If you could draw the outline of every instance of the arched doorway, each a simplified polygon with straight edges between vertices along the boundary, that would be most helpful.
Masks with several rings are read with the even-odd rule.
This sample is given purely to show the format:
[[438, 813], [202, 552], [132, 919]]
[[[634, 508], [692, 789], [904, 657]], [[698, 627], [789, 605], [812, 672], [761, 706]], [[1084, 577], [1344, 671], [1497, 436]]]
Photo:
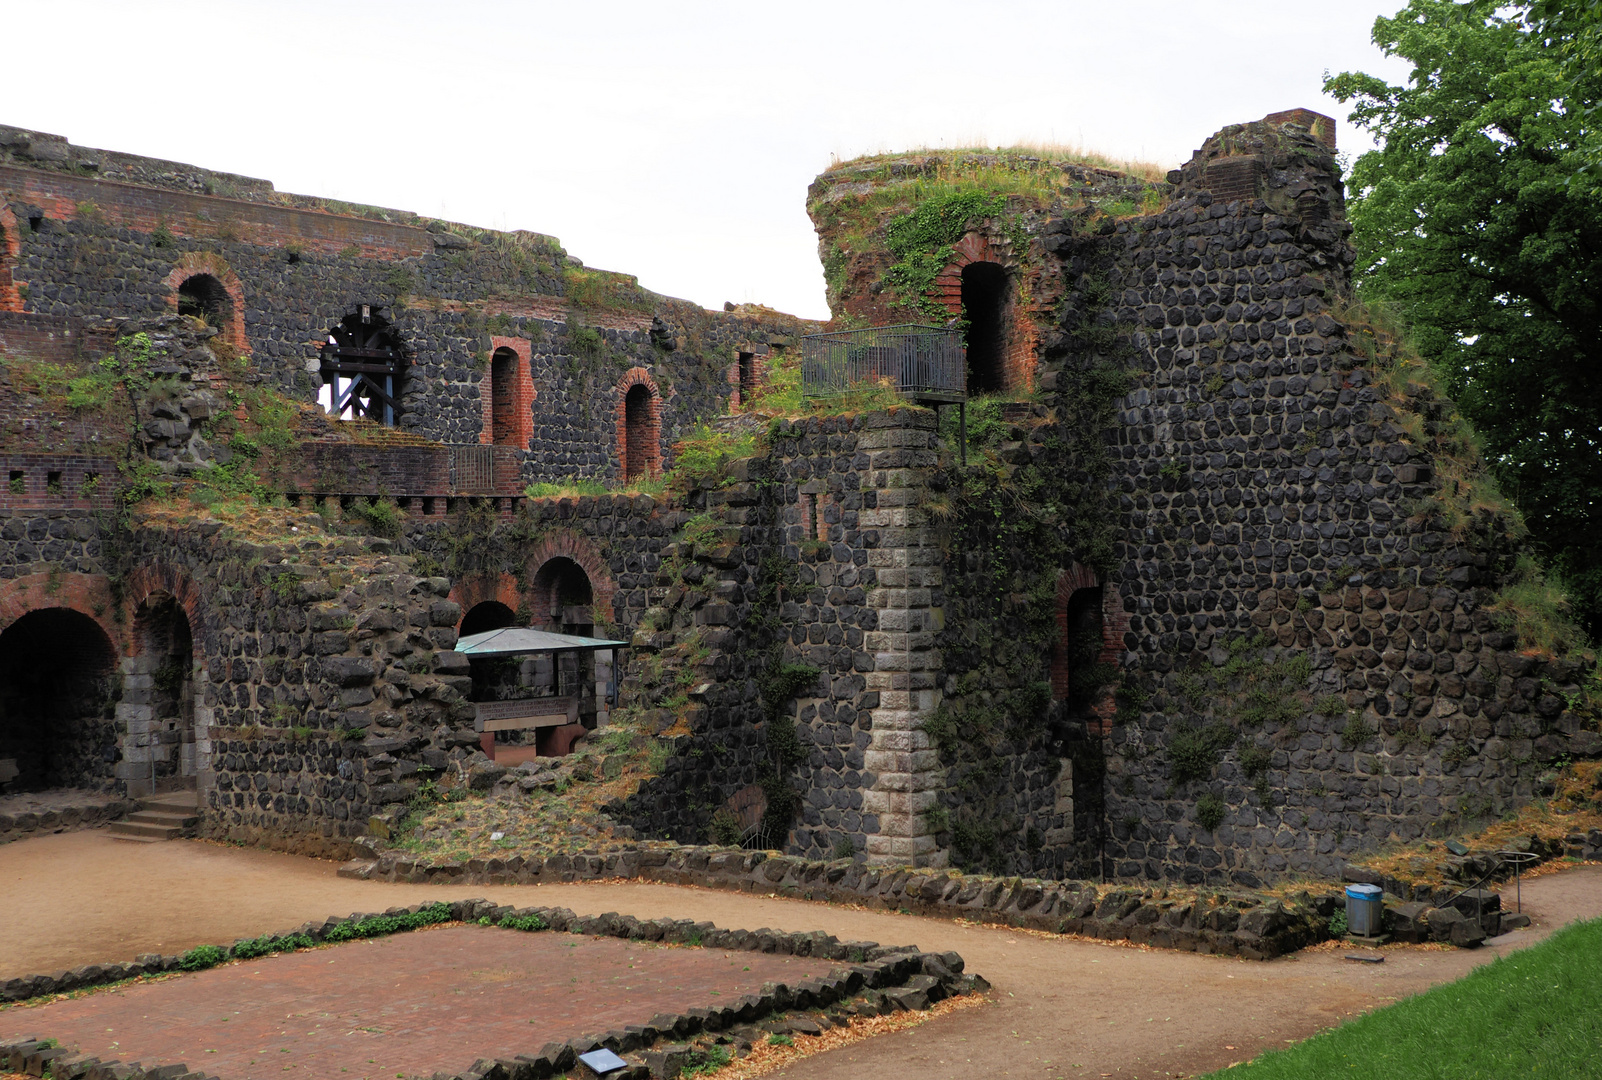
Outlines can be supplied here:
[[111, 782], [117, 755], [116, 734], [111, 712], [115, 695], [116, 650], [103, 629], [89, 616], [69, 608], [55, 607], [27, 611], [0, 634], [0, 759], [14, 761], [17, 774], [8, 787], [17, 790], [37, 790], [52, 787], [104, 787]]
[[195, 274], [185, 279], [178, 287], [178, 314], [199, 320], [208, 326], [225, 332], [229, 330], [232, 322], [232, 301], [223, 283], [216, 277], [210, 274]]
[[133, 626], [134, 655], [125, 662], [124, 699], [118, 715], [127, 725], [128, 782], [130, 794], [192, 789], [196, 786], [195, 707], [196, 687], [192, 629], [185, 609], [169, 594], [155, 591], [136, 610]]
[[532, 588], [533, 609], [531, 624], [539, 628], [568, 633], [589, 634], [593, 631], [593, 589], [588, 575], [578, 563], [570, 558], [560, 556], [549, 559], [541, 565], [535, 576]]
[[388, 425], [397, 425], [402, 414], [401, 399], [404, 387], [406, 361], [398, 334], [377, 307], [364, 304], [331, 329], [321, 354], [319, 403], [331, 414], [342, 420], [364, 418]]
[[491, 427], [493, 444], [517, 446], [518, 440], [515, 383], [518, 370], [518, 354], [510, 348], [502, 347], [495, 350], [491, 360]]
[[1005, 390], [1006, 307], [1008, 296], [1008, 277], [1003, 267], [994, 262], [974, 262], [963, 267], [961, 278], [961, 296], [963, 313], [968, 322], [966, 338], [968, 369], [967, 389], [969, 396]]
[[502, 602], [490, 600], [475, 604], [463, 617], [458, 634], [463, 637], [516, 625], [516, 616], [512, 609]]
[[651, 468], [651, 451], [656, 435], [654, 402], [648, 388], [640, 383], [628, 389], [625, 399], [625, 437], [624, 478], [626, 483], [647, 475]]

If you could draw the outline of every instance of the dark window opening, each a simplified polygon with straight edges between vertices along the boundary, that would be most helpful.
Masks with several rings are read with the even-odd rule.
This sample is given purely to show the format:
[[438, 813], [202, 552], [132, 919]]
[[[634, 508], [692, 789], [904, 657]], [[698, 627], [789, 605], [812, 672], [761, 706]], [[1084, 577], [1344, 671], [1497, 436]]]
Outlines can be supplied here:
[[963, 313], [968, 322], [966, 337], [968, 370], [967, 389], [969, 396], [1004, 390], [1004, 358], [1005, 338], [1004, 313], [1008, 290], [1007, 272], [997, 263], [975, 262], [963, 268], [961, 282], [961, 294]]
[[43, 223], [43, 219], [42, 215], [32, 215], [27, 218], [30, 230], [35, 233], [42, 231]]
[[497, 601], [485, 601], [473, 606], [463, 618], [459, 633], [463, 637], [516, 625], [516, 616], [510, 607]]
[[197, 274], [180, 283], [178, 291], [178, 313], [196, 320], [207, 326], [221, 330], [225, 329], [232, 312], [232, 303], [225, 287], [217, 278], [209, 274]]
[[1102, 612], [1104, 585], [1078, 589], [1071, 593], [1066, 604], [1062, 647], [1067, 669], [1067, 700], [1074, 705], [1083, 706], [1090, 704], [1098, 690], [1110, 680], [1110, 674], [1100, 658], [1104, 648]]
[[20, 495], [26, 493], [26, 477], [24, 472], [20, 470], [10, 470], [8, 487], [11, 494]]
[[756, 389], [755, 358], [754, 354], [749, 352], [739, 352], [738, 357], [738, 382], [740, 398], [740, 404], [743, 406], [749, 403]]
[[502, 346], [494, 352], [491, 362], [491, 380], [492, 441], [497, 445], [515, 445], [517, 441], [516, 404], [515, 384], [518, 366], [518, 356], [514, 350]]
[[647, 474], [650, 467], [650, 442], [653, 434], [651, 394], [646, 386], [637, 384], [629, 389], [625, 398], [625, 444], [624, 481], [630, 482]]
[[90, 616], [67, 608], [46, 608], [25, 613], [0, 634], [0, 758], [14, 762], [17, 773], [7, 790], [31, 790], [67, 786], [87, 787], [109, 780], [116, 755], [116, 731], [110, 715], [115, 697], [115, 649], [106, 634]]
[[534, 604], [532, 625], [553, 631], [589, 634], [593, 627], [593, 590], [589, 577], [578, 563], [568, 557], [556, 557], [545, 562], [536, 573], [532, 589]]
[[61, 495], [63, 491], [62, 472], [58, 471], [48, 471], [46, 487], [48, 493], [52, 495]]
[[377, 308], [363, 304], [356, 313], [347, 316], [331, 330], [322, 351], [320, 372], [322, 380], [319, 402], [331, 414], [342, 420], [367, 419], [390, 426], [399, 423], [402, 413], [400, 404], [405, 382], [406, 362], [398, 334]]

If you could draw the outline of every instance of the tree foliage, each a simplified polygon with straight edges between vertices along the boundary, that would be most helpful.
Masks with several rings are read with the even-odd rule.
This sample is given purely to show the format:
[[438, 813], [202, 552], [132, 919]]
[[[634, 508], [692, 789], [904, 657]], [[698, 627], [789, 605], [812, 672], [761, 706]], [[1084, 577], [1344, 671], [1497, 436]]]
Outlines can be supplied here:
[[1326, 79], [1326, 90], [1354, 107], [1350, 119], [1375, 134], [1382, 146], [1357, 158], [1349, 178], [1360, 291], [1366, 300], [1389, 302], [1412, 328], [1418, 350], [1436, 366], [1465, 414], [1476, 424], [1500, 479], [1524, 514], [1534, 540], [1569, 586], [1593, 636], [1602, 619], [1602, 354], [1602, 198], [1586, 177], [1598, 145], [1596, 105], [1602, 74], [1596, 65], [1576, 62], [1595, 43], [1590, 33], [1602, 8], [1588, 0], [1546, 6], [1547, 17], [1486, 0], [1415, 0], [1395, 17], [1377, 19], [1372, 37], [1384, 52], [1414, 64], [1408, 86], [1393, 86], [1363, 73], [1344, 73]]

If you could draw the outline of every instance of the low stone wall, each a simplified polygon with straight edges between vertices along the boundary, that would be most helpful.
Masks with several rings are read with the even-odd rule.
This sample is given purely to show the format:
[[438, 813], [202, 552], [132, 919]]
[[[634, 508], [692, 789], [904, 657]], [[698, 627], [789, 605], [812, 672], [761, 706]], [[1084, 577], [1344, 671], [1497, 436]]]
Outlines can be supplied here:
[[[649, 1023], [548, 1044], [536, 1054], [498, 1060], [482, 1059], [451, 1080], [544, 1080], [575, 1068], [577, 1055], [603, 1047], [632, 1058], [625, 1070], [608, 1075], [626, 1080], [677, 1075], [689, 1047], [674, 1044], [698, 1035], [738, 1030], [741, 1026], [808, 1010], [835, 1008], [837, 1017], [926, 1008], [948, 996], [989, 990], [984, 978], [964, 972], [965, 962], [957, 952], [925, 953], [912, 946], [884, 946], [868, 941], [843, 941], [821, 932], [725, 930], [711, 923], [669, 919], [643, 920], [611, 913], [584, 917], [564, 908], [515, 908], [479, 898], [390, 909], [381, 915], [358, 914], [305, 924], [290, 932], [215, 947], [205, 960], [194, 959], [204, 948], [182, 955], [144, 954], [132, 962], [85, 965], [62, 973], [14, 978], [0, 985], [0, 1002], [18, 1001], [141, 977], [212, 966], [235, 953], [244, 959], [267, 953], [266, 939], [286, 943], [286, 949], [376, 935], [360, 925], [388, 921], [394, 932], [447, 921], [502, 924], [516, 930], [561, 932], [828, 959], [841, 963], [825, 975], [794, 984], [766, 983], [759, 993], [724, 1003], [653, 1016]], [[101, 1061], [57, 1047], [51, 1039], [32, 1036], [0, 1043], [0, 1070], [81, 1080], [152, 1080], [186, 1073], [184, 1064], [143, 1065]], [[817, 1025], [799, 1017], [789, 1021], [789, 1030], [817, 1032]]]
[[120, 818], [137, 808], [137, 802], [114, 795], [89, 791], [55, 790], [35, 795], [27, 794], [0, 797], [0, 844], [41, 835], [99, 827]]
[[1289, 902], [1239, 891], [1195, 894], [1162, 888], [1110, 887], [1081, 882], [966, 875], [952, 871], [877, 866], [848, 860], [826, 862], [733, 848], [665, 845], [574, 856], [526, 856], [458, 861], [430, 861], [392, 852], [345, 864], [339, 875], [365, 880], [478, 884], [529, 884], [624, 878], [858, 904], [868, 907], [947, 917], [1191, 951], [1267, 960], [1326, 938], [1329, 917], [1341, 902], [1339, 894], [1300, 894]]

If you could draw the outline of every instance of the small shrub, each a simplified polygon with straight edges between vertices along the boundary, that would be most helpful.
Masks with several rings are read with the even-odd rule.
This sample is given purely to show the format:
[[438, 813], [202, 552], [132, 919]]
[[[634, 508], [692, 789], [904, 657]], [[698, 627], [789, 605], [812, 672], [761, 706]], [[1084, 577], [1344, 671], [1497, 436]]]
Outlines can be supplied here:
[[686, 1056], [686, 1061], [679, 1074], [680, 1078], [700, 1076], [713, 1073], [727, 1065], [732, 1059], [732, 1052], [728, 1047], [721, 1044], [714, 1044], [704, 1049], [691, 1050]]
[[1328, 925], [1328, 933], [1331, 938], [1344, 938], [1349, 932], [1348, 920], [1344, 908], [1337, 908], [1330, 917]]
[[443, 903], [435, 903], [422, 908], [419, 912], [393, 916], [375, 916], [356, 922], [345, 922], [334, 927], [325, 936], [325, 941], [338, 942], [390, 934], [451, 920], [450, 906]]
[[1347, 722], [1341, 733], [1341, 739], [1345, 749], [1354, 750], [1358, 748], [1372, 736], [1373, 732], [1358, 712], [1350, 712]]
[[389, 539], [399, 539], [402, 529], [403, 515], [394, 501], [389, 499], [373, 498], [364, 503], [359, 502], [352, 508], [355, 515], [363, 521], [372, 535]]
[[206, 969], [221, 963], [227, 958], [226, 950], [214, 945], [200, 945], [181, 955], [178, 966], [185, 971], [196, 971]]
[[794, 1046], [794, 1037], [788, 1033], [782, 1034], [777, 1033], [770, 1034], [767, 1041], [769, 1045], [778, 1046]]
[[1215, 831], [1224, 821], [1226, 814], [1226, 806], [1219, 797], [1211, 793], [1202, 795], [1196, 805], [1196, 820], [1201, 827], [1210, 832]]
[[1314, 711], [1318, 714], [1327, 717], [1339, 716], [1346, 708], [1345, 702], [1339, 697], [1335, 695], [1326, 695], [1319, 698], [1314, 707]]
[[1208, 777], [1226, 749], [1235, 742], [1236, 732], [1226, 725], [1215, 721], [1203, 727], [1179, 730], [1172, 738], [1169, 749], [1171, 768], [1171, 779], [1177, 784]]
[[1248, 778], [1255, 779], [1263, 777], [1269, 767], [1272, 755], [1269, 749], [1253, 744], [1245, 747], [1239, 752], [1239, 763], [1243, 772]]
[[743, 832], [740, 822], [736, 815], [726, 807], [721, 807], [712, 817], [708, 826], [708, 836], [713, 843], [725, 846], [737, 846], [741, 843]]
[[833, 859], [847, 859], [852, 858], [857, 854], [857, 849], [853, 840], [848, 836], [840, 836], [833, 844]]
[[538, 914], [520, 917], [508, 914], [501, 919], [499, 926], [506, 928], [526, 932], [535, 932], [547, 929], [548, 925]]
[[240, 942], [234, 945], [230, 951], [231, 956], [236, 959], [249, 959], [273, 953], [291, 952], [299, 949], [312, 947], [315, 943], [311, 938], [305, 935], [288, 935], [277, 937], [266, 935], [258, 938]]

